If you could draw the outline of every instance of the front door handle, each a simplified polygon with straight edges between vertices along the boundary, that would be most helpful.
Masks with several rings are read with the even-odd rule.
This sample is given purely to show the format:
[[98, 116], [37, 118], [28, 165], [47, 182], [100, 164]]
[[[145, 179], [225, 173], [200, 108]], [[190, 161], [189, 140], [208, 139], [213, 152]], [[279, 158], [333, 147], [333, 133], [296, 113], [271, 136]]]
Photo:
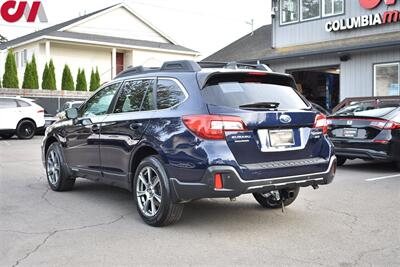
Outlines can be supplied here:
[[100, 129], [99, 125], [97, 124], [93, 124], [91, 128], [93, 132], [98, 133]]
[[133, 130], [135, 130], [143, 126], [143, 123], [139, 122], [134, 122], [130, 124], [130, 128]]

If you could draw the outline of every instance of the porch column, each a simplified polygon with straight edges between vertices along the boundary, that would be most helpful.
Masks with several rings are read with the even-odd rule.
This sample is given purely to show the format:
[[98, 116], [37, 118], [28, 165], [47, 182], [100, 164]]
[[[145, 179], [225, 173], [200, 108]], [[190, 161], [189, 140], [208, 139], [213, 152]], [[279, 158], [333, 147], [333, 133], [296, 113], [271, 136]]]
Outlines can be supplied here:
[[133, 50], [131, 50], [131, 66], [134, 67], [135, 67], [135, 60], [134, 62], [135, 58], [134, 60], [135, 55], [135, 51]]
[[51, 52], [50, 41], [46, 41], [45, 44], [45, 54], [46, 62], [47, 64], [50, 60], [51, 56]]
[[113, 48], [112, 51], [112, 55], [111, 70], [111, 79], [113, 79], [116, 75], [116, 58], [117, 52], [116, 48]]

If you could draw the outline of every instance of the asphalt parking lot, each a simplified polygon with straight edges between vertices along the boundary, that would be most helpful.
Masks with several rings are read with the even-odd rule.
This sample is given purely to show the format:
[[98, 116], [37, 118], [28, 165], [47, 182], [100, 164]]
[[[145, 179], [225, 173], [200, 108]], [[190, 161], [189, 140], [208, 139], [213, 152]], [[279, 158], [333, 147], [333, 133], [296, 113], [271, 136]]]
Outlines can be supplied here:
[[183, 217], [177, 225], [161, 228], [153, 228], [144, 224], [136, 211], [132, 196], [127, 191], [78, 179], [72, 192], [56, 193], [49, 190], [40, 158], [40, 148], [41, 136], [29, 141], [12, 140], [0, 141], [0, 266], [73, 266], [196, 265], [219, 265], [310, 266], [400, 266], [400, 175], [392, 165], [372, 162], [354, 161], [339, 169], [334, 183], [316, 190], [309, 188], [302, 189], [296, 202], [283, 213], [279, 210], [263, 210], [250, 195], [239, 197], [235, 203], [225, 200], [200, 200], [186, 205]]

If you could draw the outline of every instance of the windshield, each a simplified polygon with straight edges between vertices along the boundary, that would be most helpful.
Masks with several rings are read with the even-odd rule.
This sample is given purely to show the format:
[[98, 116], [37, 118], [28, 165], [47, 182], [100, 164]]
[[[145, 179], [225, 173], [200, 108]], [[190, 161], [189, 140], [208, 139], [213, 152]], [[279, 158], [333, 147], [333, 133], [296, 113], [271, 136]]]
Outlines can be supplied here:
[[349, 106], [345, 107], [334, 114], [336, 116], [350, 116], [371, 117], [383, 117], [389, 114], [395, 110], [400, 106], [400, 102], [394, 101], [383, 101], [379, 102], [375, 101], [370, 101], [366, 102], [361, 102], [353, 103]]
[[206, 86], [202, 92], [203, 97], [207, 104], [237, 108], [247, 108], [251, 109], [252, 106], [266, 109], [275, 108], [280, 110], [303, 109], [307, 109], [308, 107], [301, 97], [296, 93], [292, 87], [272, 84], [249, 82], [222, 82], [215, 85]]

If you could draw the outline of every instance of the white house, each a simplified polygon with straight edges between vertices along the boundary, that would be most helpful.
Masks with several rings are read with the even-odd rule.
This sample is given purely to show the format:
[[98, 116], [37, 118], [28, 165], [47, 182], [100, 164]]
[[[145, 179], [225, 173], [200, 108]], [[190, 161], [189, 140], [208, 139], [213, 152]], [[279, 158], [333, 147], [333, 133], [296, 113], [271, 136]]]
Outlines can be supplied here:
[[156, 67], [168, 60], [195, 59], [200, 53], [179, 45], [173, 40], [136, 13], [129, 7], [124, 2], [44, 29], [0, 44], [0, 76], [4, 74], [4, 64], [8, 49], [12, 49], [16, 57], [20, 85], [22, 84], [23, 76], [26, 62], [30, 61], [34, 53], [36, 57], [40, 81], [45, 64], [53, 59], [56, 71], [57, 88], [61, 90], [61, 81], [64, 65], [68, 64], [75, 79], [79, 68], [85, 68], [86, 77], [89, 83], [91, 70], [98, 67], [102, 83], [108, 81], [121, 71], [130, 66], [143, 65], [149, 67]]

